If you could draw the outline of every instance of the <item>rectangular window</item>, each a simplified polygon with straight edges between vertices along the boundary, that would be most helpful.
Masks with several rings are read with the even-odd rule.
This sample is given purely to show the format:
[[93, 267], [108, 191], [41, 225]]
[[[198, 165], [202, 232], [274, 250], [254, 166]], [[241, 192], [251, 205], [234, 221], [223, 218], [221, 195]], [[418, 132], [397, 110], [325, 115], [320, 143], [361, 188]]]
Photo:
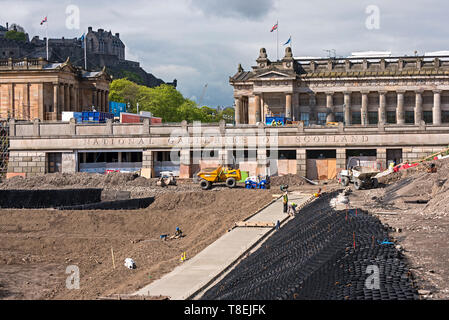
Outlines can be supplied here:
[[335, 112], [335, 121], [338, 122], [344, 122], [344, 113], [342, 112]]
[[368, 123], [371, 124], [378, 124], [378, 112], [368, 112]]
[[62, 153], [48, 153], [47, 156], [47, 172], [50, 173], [56, 173], [61, 172], [62, 157]]
[[387, 123], [392, 124], [396, 124], [396, 111], [388, 111], [386, 112], [387, 120], [386, 118], [387, 122]]
[[442, 111], [441, 114], [442, 123], [449, 123], [449, 111]]
[[300, 116], [300, 120], [304, 122], [304, 126], [309, 126], [309, 113], [301, 113]]
[[327, 113], [320, 113], [320, 112], [317, 114], [318, 118], [317, 124], [320, 125], [325, 125], [326, 123]]
[[432, 111], [423, 111], [423, 120], [424, 120], [426, 124], [432, 124], [433, 122], [433, 116]]
[[361, 124], [361, 112], [352, 112], [352, 116], [351, 123], [355, 125], [360, 124]]
[[405, 123], [408, 124], [414, 124], [414, 111], [405, 111]]

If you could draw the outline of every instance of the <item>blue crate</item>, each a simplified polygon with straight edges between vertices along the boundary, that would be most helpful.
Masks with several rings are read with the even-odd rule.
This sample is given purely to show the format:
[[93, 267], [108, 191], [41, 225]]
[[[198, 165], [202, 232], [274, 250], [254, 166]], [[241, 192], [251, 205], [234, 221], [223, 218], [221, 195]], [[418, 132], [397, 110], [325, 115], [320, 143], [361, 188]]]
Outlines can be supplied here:
[[120, 113], [128, 111], [127, 110], [127, 105], [124, 103], [112, 101], [110, 101], [109, 104], [109, 112], [113, 114], [115, 118], [116, 117], [120, 117]]
[[84, 111], [86, 112], [82, 112], [82, 122], [85, 123], [105, 123], [107, 119], [114, 119], [114, 115], [112, 113], [100, 112]]

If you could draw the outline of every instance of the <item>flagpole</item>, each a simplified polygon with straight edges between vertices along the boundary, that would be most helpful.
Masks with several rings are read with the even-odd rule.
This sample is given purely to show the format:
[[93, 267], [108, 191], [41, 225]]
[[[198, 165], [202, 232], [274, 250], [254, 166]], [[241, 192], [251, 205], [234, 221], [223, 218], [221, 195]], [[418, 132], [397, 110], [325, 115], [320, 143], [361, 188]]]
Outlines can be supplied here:
[[87, 72], [87, 43], [86, 36], [88, 35], [84, 35], [84, 51], [85, 65], [85, 69]]
[[46, 49], [47, 61], [49, 61], [49, 51], [48, 42], [49, 44], [48, 37], [48, 16], [47, 14], [46, 21], [47, 19], [46, 24]]
[[277, 30], [276, 28], [277, 36], [277, 61], [279, 61], [279, 36], [278, 32], [279, 30], [279, 25], [277, 20]]

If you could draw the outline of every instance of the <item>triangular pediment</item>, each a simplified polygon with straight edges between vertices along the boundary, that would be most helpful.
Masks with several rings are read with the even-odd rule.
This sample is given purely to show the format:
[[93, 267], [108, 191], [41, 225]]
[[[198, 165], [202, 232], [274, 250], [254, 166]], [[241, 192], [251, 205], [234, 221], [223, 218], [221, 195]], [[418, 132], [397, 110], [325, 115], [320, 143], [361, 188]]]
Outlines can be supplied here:
[[269, 71], [260, 75], [256, 76], [256, 78], [261, 79], [279, 78], [290, 78], [291, 76], [291, 75], [276, 71]]

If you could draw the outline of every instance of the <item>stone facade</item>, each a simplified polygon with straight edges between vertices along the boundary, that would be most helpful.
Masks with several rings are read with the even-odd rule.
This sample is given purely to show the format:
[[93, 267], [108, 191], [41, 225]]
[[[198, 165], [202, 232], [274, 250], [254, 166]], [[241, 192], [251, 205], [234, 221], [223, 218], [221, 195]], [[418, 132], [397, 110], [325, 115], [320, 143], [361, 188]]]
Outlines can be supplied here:
[[112, 79], [104, 70], [100, 72], [88, 72], [72, 65], [69, 59], [65, 63], [52, 64], [43, 59], [28, 59], [18, 60], [9, 59], [0, 61], [0, 119], [32, 120], [37, 118], [43, 120], [61, 120], [62, 111], [85, 111], [92, 110], [93, 105], [97, 111], [108, 111], [109, 85]]
[[32, 176], [46, 173], [46, 152], [10, 152], [10, 155], [8, 167], [8, 175], [9, 177], [17, 175], [26, 176]]
[[[302, 122], [295, 126], [279, 127], [248, 125], [231, 127], [213, 124], [203, 124], [198, 127], [184, 123], [177, 125], [163, 125], [155, 126], [148, 123], [128, 124], [84, 124], [53, 122], [22, 123], [10, 122], [10, 142], [11, 158], [7, 176], [18, 175], [42, 174], [48, 172], [51, 156], [60, 155], [61, 172], [77, 172], [81, 160], [96, 152], [109, 153], [118, 153], [119, 164], [127, 153], [139, 153], [141, 157], [140, 167], [153, 175], [162, 168], [156, 168], [157, 164], [167, 161], [166, 157], [179, 154], [177, 169], [181, 178], [191, 177], [201, 168], [220, 164], [237, 166], [251, 174], [264, 174], [268, 170], [272, 174], [282, 174], [293, 173], [308, 177], [311, 172], [310, 162], [318, 158], [316, 154], [331, 154], [325, 156], [337, 172], [345, 167], [349, 158], [356, 153], [370, 155], [385, 169], [390, 161], [416, 161], [446, 148], [449, 144], [449, 125], [432, 126], [400, 125], [393, 126], [361, 127], [344, 126], [334, 127], [304, 127]], [[204, 159], [205, 150], [217, 151], [212, 159]], [[202, 157], [198, 163], [197, 155]], [[238, 157], [240, 151], [243, 157]]]
[[449, 57], [444, 56], [402, 57], [367, 57], [318, 59], [294, 58], [290, 47], [286, 47], [285, 58], [280, 61], [273, 62], [268, 59], [265, 49], [261, 49], [257, 64], [251, 71], [246, 71], [239, 65], [238, 72], [229, 79], [234, 88], [235, 106], [235, 120], [237, 124], [254, 124], [258, 122], [264, 122], [267, 115], [281, 115], [294, 121], [304, 121], [305, 125], [322, 125], [328, 122], [344, 122], [345, 126], [354, 125], [366, 126], [371, 125], [410, 124], [421, 125], [422, 120], [427, 125], [438, 125], [449, 122]]

